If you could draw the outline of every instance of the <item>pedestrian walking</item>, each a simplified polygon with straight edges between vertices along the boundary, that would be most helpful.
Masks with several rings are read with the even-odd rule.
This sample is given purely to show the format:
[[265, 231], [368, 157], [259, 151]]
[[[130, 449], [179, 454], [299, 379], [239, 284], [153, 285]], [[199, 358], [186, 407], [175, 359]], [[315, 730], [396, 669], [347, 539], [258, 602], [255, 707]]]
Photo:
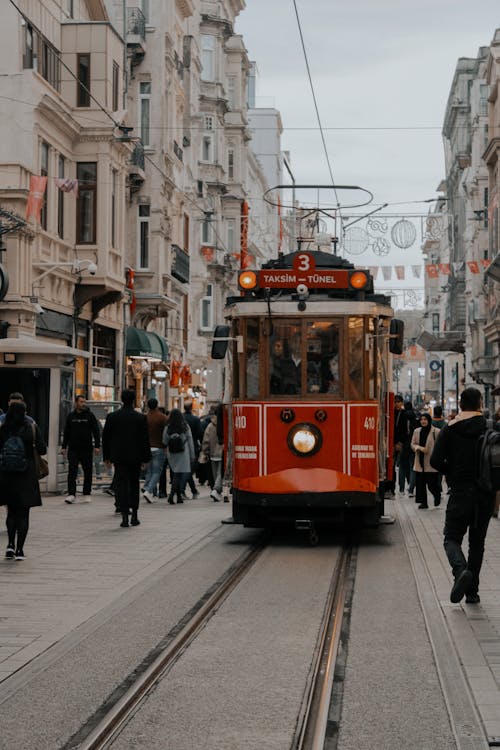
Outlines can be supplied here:
[[210, 420], [205, 430], [202, 442], [200, 457], [203, 456], [203, 461], [210, 461], [214, 482], [210, 495], [214, 502], [220, 501], [222, 497], [222, 481], [223, 475], [222, 471], [223, 461], [223, 441], [221, 438], [220, 430], [222, 406], [218, 405], [217, 407], [213, 408]]
[[6, 559], [25, 560], [24, 547], [28, 532], [30, 508], [43, 505], [35, 466], [34, 449], [41, 455], [45, 455], [47, 451], [46, 445], [34, 420], [26, 416], [26, 404], [20, 399], [9, 399], [8, 409], [0, 425], [0, 505], [7, 505], [6, 523], [8, 536]]
[[76, 482], [79, 464], [83, 471], [83, 502], [91, 502], [93, 463], [93, 456], [99, 454], [101, 441], [99, 424], [97, 419], [88, 407], [84, 396], [79, 394], [75, 398], [75, 408], [67, 417], [64, 430], [61, 453], [68, 458], [67, 496], [64, 501], [69, 504], [76, 503]]
[[436, 442], [439, 432], [438, 428], [432, 426], [430, 414], [422, 414], [420, 417], [420, 427], [416, 428], [413, 434], [411, 443], [411, 447], [415, 455], [414, 468], [416, 479], [416, 499], [419, 509], [428, 509], [427, 487], [434, 497], [434, 507], [439, 506], [441, 501], [441, 493], [438, 478], [438, 472], [430, 465], [430, 458]]
[[[500, 490], [497, 490], [495, 494], [495, 499], [493, 512], [492, 514], [494, 518], [498, 518], [500, 506]], [[500, 406], [493, 416], [493, 429], [500, 431]]]
[[168, 421], [167, 416], [161, 412], [158, 406], [158, 402], [156, 398], [151, 398], [147, 401], [148, 409], [146, 416], [148, 428], [149, 441], [151, 450], [152, 458], [146, 469], [145, 481], [142, 492], [144, 497], [148, 503], [152, 503], [155, 497], [158, 493], [158, 485], [164, 465], [165, 457], [165, 453], [162, 438], [164, 429]]
[[184, 403], [184, 417], [191, 430], [193, 441], [195, 456], [191, 470], [187, 479], [187, 483], [191, 490], [193, 498], [198, 497], [199, 493], [196, 488], [193, 475], [197, 470], [198, 459], [201, 447], [201, 443], [203, 436], [203, 430], [201, 420], [198, 416], [193, 413], [193, 402], [189, 400]]
[[[478, 389], [469, 386], [462, 393], [460, 399], [460, 414], [440, 431], [430, 461], [432, 467], [445, 475], [450, 492], [444, 529], [444, 546], [454, 577], [454, 582], [450, 595], [451, 602], [459, 603], [465, 595], [467, 603], [472, 604], [480, 602], [479, 589], [479, 580], [484, 551], [485, 539], [494, 504], [494, 493], [481, 489], [476, 482], [478, 468], [477, 464], [478, 442], [487, 427], [486, 421], [481, 412], [482, 396]], [[466, 558], [462, 550], [462, 541], [468, 530], [468, 557]]]
[[164, 430], [163, 437], [163, 442], [166, 447], [168, 463], [172, 474], [172, 482], [171, 489], [168, 499], [168, 504], [174, 504], [174, 497], [177, 497], [177, 504], [181, 504], [187, 499], [184, 493], [187, 481], [195, 457], [193, 438], [189, 427], [180, 409], [175, 408], [170, 411], [167, 425]]
[[128, 527], [130, 514], [130, 525], [135, 526], [139, 525], [138, 510], [139, 504], [141, 467], [151, 460], [151, 454], [146, 416], [134, 410], [135, 391], [126, 389], [121, 393], [122, 408], [107, 415], [103, 431], [103, 459], [107, 465], [114, 464], [114, 475], [115, 503], [121, 512], [122, 518], [121, 527]]
[[[388, 481], [385, 488], [389, 497], [395, 497], [396, 481], [396, 469], [399, 463], [399, 453], [409, 444], [407, 415], [404, 409], [404, 398], [398, 393], [394, 399], [394, 413], [393, 418], [394, 422], [393, 435], [393, 476], [392, 480]], [[404, 487], [404, 478], [403, 480], [403, 489]]]

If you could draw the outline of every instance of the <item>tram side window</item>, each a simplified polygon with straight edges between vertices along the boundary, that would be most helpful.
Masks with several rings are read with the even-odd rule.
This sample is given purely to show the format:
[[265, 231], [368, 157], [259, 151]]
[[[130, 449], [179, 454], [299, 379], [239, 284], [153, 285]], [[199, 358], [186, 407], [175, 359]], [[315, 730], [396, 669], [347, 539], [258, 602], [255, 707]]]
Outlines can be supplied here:
[[282, 321], [274, 321], [273, 326], [273, 332], [269, 339], [270, 383], [270, 394], [275, 395], [292, 395], [301, 393], [301, 366], [302, 357], [299, 326]]
[[363, 376], [364, 352], [364, 320], [360, 317], [350, 317], [348, 323], [348, 371], [349, 397], [353, 399], [361, 399], [364, 397]]
[[260, 369], [259, 354], [259, 322], [256, 320], [248, 320], [246, 327], [246, 398], [258, 398], [259, 394], [259, 373]]
[[307, 342], [307, 393], [326, 393], [341, 396], [341, 384], [339, 354], [339, 326], [335, 323], [328, 321], [307, 322], [306, 338]]

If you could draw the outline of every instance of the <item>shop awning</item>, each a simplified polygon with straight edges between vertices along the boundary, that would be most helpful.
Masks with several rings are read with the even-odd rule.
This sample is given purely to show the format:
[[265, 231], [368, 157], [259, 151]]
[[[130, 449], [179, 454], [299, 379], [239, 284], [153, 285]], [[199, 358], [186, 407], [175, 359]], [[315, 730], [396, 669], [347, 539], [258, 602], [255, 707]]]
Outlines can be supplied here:
[[166, 362], [168, 358], [168, 343], [163, 337], [156, 333], [132, 327], [127, 328], [126, 343], [126, 355], [130, 357], [142, 357], [148, 359], [155, 359], [159, 361]]

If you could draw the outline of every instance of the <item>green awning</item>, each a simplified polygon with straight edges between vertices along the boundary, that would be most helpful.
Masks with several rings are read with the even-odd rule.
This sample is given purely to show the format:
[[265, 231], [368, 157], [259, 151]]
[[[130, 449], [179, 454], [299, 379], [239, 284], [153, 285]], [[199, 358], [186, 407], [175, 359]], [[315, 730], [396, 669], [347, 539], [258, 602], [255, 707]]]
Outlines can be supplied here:
[[168, 356], [168, 342], [159, 334], [132, 327], [127, 328], [126, 343], [126, 355], [132, 357], [141, 357], [149, 359], [155, 359], [166, 363]]

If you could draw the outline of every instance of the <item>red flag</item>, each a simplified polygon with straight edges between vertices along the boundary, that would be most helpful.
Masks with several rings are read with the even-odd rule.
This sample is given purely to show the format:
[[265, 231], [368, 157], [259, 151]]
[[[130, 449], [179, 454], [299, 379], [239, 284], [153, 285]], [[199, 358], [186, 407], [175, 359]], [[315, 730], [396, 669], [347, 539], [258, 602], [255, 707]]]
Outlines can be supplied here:
[[479, 265], [477, 261], [467, 261], [467, 264], [470, 270], [473, 274], [478, 274], [479, 272]]
[[481, 259], [480, 262], [482, 266], [484, 269], [488, 268], [491, 264], [491, 260], [487, 259]]
[[213, 262], [214, 258], [214, 248], [209, 246], [203, 246], [201, 249], [201, 253], [207, 263], [209, 263]]
[[450, 268], [450, 264], [448, 263], [440, 263], [439, 266], [439, 270], [442, 275], [449, 275], [451, 270]]
[[134, 280], [135, 276], [135, 272], [132, 268], [128, 267], [126, 269], [126, 288], [131, 290], [130, 307], [130, 313], [132, 317], [135, 312], [137, 302], [134, 290], [135, 284]]
[[248, 267], [248, 261], [247, 257], [248, 249], [248, 226], [249, 218], [248, 219], [249, 210], [248, 201], [243, 201], [241, 207], [241, 241], [240, 246], [241, 250], [240, 259], [240, 268], [244, 269]]
[[170, 368], [170, 383], [169, 383], [171, 387], [179, 387], [181, 368], [181, 362], [176, 360], [172, 360]]
[[47, 184], [47, 177], [32, 175], [30, 179], [30, 189], [26, 209], [26, 218], [28, 221], [30, 217], [34, 217], [36, 223], [40, 224], [40, 217], [43, 200]]
[[427, 264], [426, 267], [427, 274], [429, 278], [437, 278], [438, 276], [438, 266], [435, 264]]

